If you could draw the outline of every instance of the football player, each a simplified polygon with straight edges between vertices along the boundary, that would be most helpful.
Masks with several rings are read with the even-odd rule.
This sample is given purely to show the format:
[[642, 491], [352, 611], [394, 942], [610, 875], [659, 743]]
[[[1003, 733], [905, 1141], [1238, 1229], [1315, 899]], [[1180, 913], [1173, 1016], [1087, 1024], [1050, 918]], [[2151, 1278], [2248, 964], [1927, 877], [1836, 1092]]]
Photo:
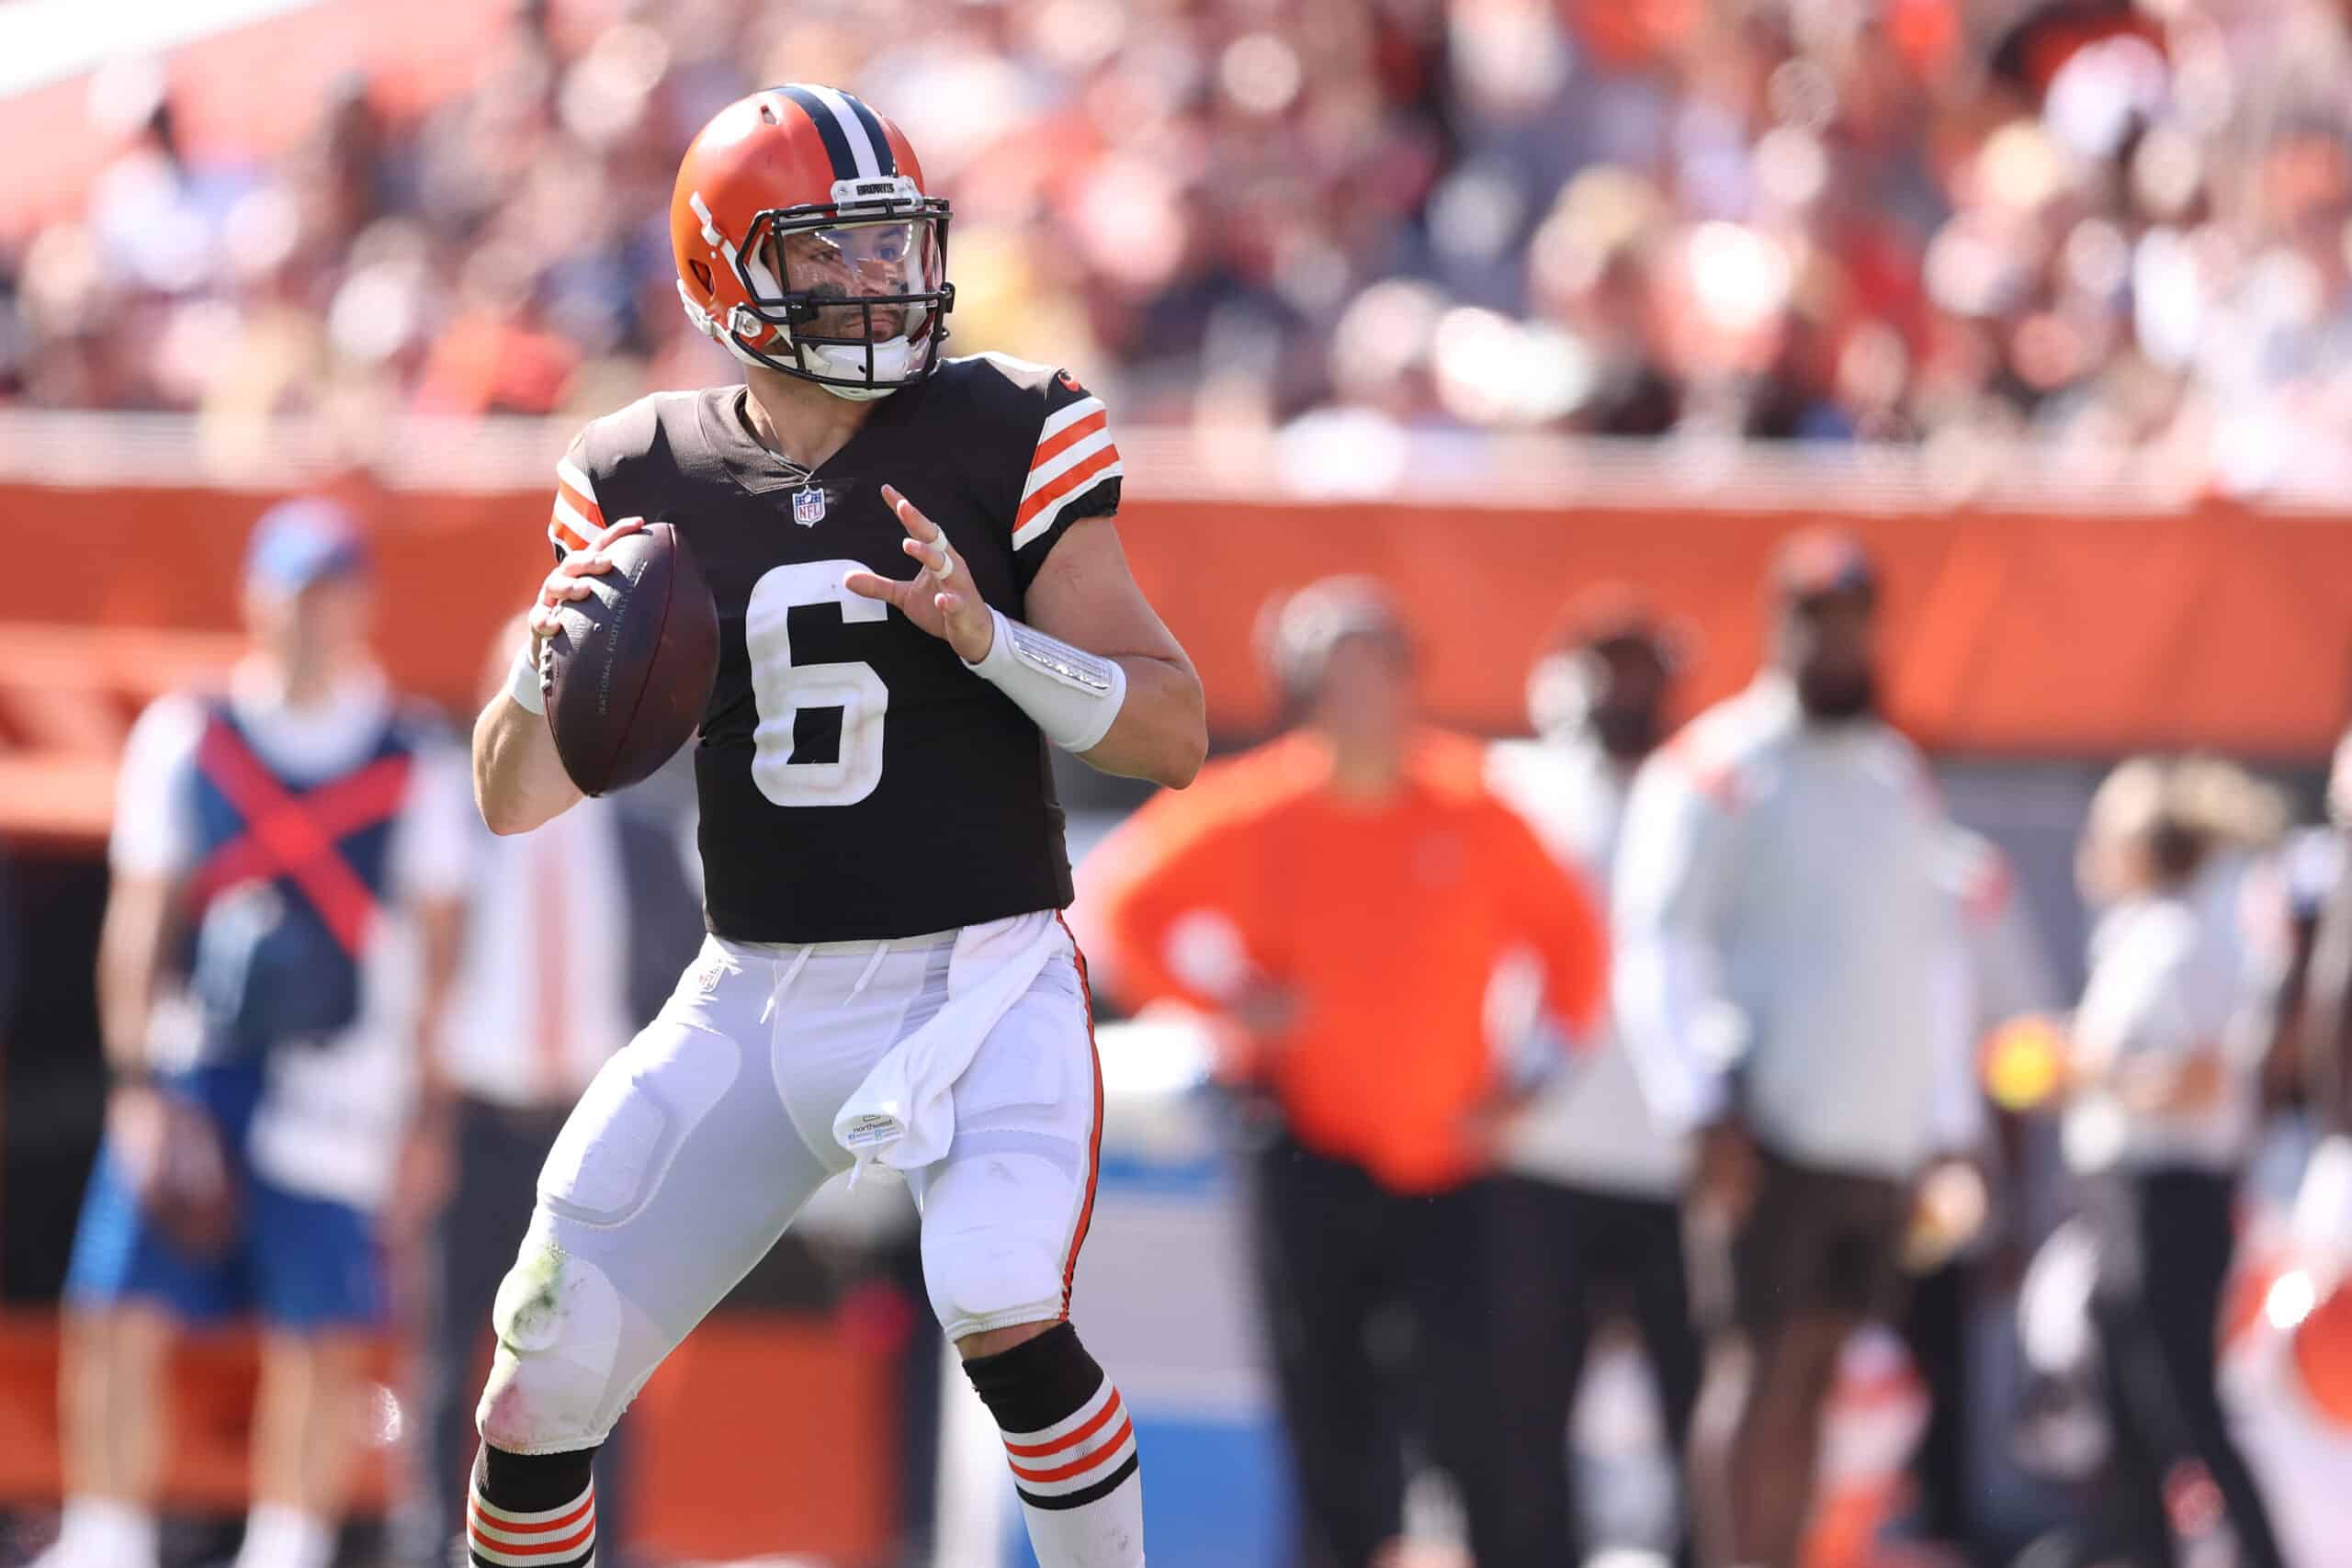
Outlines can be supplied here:
[[1205, 753], [1203, 694], [1188, 659], [1135, 585], [1112, 524], [1123, 470], [1102, 403], [1067, 373], [992, 355], [946, 358], [948, 203], [930, 196], [904, 133], [847, 93], [797, 84], [757, 93], [719, 111], [685, 152], [671, 209], [678, 286], [689, 318], [744, 366], [742, 384], [651, 396], [586, 427], [560, 463], [551, 533], [560, 562], [542, 585], [511, 687], [480, 716], [473, 742], [478, 803], [494, 830], [526, 831], [577, 802], [541, 715], [540, 654], [564, 604], [585, 596], [612, 541], [650, 517], [671, 521], [712, 585], [723, 634], [696, 753], [708, 942], [662, 1013], [582, 1096], [541, 1176], [534, 1216], [496, 1304], [497, 1359], [477, 1414], [482, 1441], [467, 1522], [473, 1562], [510, 1568], [584, 1565], [595, 1546], [591, 1456], [656, 1365], [767, 1249], [829, 1176], [875, 1161], [903, 1172], [922, 1212], [930, 1300], [999, 1427], [1044, 1568], [1125, 1568], [1144, 1562], [1136, 1443], [1118, 1393], [1067, 1322], [1071, 1280], [1091, 1213], [1102, 1105], [1082, 961], [1057, 913], [1072, 896], [1047, 743], [1108, 772], [1182, 786]]

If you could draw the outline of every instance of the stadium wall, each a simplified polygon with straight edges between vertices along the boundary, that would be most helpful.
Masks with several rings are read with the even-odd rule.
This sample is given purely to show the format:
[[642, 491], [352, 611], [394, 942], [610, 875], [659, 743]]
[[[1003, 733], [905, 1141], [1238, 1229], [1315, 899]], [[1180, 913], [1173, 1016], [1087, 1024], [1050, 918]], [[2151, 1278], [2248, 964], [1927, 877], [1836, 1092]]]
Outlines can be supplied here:
[[[1254, 616], [1268, 596], [1329, 571], [1370, 571], [1396, 585], [1424, 640], [1429, 694], [1441, 718], [1485, 733], [1521, 728], [1523, 675], [1566, 598], [1590, 582], [1626, 579], [1699, 631], [1689, 698], [1710, 702], [1748, 678], [1763, 643], [1759, 581], [1775, 539], [1823, 516], [1856, 527], [1887, 568], [1892, 707], [1923, 744], [1947, 753], [2080, 756], [2192, 744], [2283, 761], [2322, 754], [2352, 713], [2352, 529], [2335, 518], [2209, 505], [2150, 513], [2004, 510], [1871, 513], [1832, 508], [1603, 504], [1540, 508], [1387, 502], [1340, 504], [1142, 495], [1124, 509], [1122, 533], [1138, 577], [1201, 666], [1219, 736], [1243, 738], [1267, 727], [1271, 703], [1251, 653]], [[0, 513], [13, 520], [11, 570], [0, 585], [0, 631], [111, 629], [128, 635], [231, 631], [243, 533], [275, 493], [234, 488], [0, 483]], [[460, 710], [469, 705], [488, 636], [546, 567], [545, 492], [532, 490], [421, 491], [338, 486], [372, 522], [386, 571], [379, 639], [397, 676]], [[40, 750], [62, 720], [24, 716], [23, 675], [0, 666], [0, 742]], [[151, 663], [118, 648], [106, 669]]]

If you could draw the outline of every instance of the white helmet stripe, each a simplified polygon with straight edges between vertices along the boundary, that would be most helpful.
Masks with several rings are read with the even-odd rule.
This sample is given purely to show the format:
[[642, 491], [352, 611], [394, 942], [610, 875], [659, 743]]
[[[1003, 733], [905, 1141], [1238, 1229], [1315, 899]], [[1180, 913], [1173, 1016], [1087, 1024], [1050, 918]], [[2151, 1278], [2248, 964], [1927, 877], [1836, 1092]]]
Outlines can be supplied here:
[[714, 218], [699, 191], [689, 192], [689, 207], [702, 221], [705, 240], [717, 245], [731, 268], [749, 273], [752, 284], [761, 291], [773, 297], [782, 292], [781, 283], [775, 277], [756, 253], [746, 261], [741, 260], [734, 242], [717, 227]]
[[864, 121], [842, 93], [832, 88], [810, 84], [806, 89], [822, 103], [836, 119], [855, 160], [857, 176], [862, 179], [878, 177], [885, 173]]

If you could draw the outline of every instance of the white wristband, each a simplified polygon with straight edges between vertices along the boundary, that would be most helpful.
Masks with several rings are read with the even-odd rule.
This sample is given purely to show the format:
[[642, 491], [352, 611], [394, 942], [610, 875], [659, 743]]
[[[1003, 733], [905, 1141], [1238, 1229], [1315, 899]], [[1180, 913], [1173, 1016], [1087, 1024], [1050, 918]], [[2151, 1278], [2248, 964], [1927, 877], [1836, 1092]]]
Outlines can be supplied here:
[[965, 666], [997, 686], [1028, 715], [1050, 741], [1074, 753], [1091, 750], [1108, 733], [1123, 704], [1127, 684], [1125, 670], [1115, 662], [1074, 648], [992, 609], [994, 634], [989, 650], [978, 663]]
[[510, 671], [507, 694], [513, 701], [527, 712], [536, 716], [545, 714], [545, 703], [536, 655], [539, 646], [537, 638], [527, 633]]

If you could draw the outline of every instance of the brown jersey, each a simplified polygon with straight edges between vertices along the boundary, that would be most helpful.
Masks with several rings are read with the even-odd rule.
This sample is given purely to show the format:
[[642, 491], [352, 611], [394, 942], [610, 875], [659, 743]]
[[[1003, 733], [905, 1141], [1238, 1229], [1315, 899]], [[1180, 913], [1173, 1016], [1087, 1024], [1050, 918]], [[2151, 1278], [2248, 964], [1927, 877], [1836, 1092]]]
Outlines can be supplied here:
[[1002, 693], [966, 669], [949, 647], [888, 606], [841, 586], [854, 567], [903, 581], [921, 569], [899, 547], [906, 532], [878, 495], [891, 483], [946, 531], [988, 604], [1020, 618], [1028, 584], [1071, 525], [1115, 511], [1123, 471], [1102, 404], [1065, 373], [988, 354], [946, 361], [935, 376], [882, 400], [841, 450], [805, 479], [753, 437], [743, 386], [652, 395], [586, 427], [560, 464], [551, 535], [560, 557], [609, 518], [670, 521], [710, 581], [721, 626], [721, 656], [695, 755], [708, 928], [733, 940], [797, 942], [882, 939], [929, 932], [1069, 903], [1072, 884], [1046, 742], [1033, 722]]

